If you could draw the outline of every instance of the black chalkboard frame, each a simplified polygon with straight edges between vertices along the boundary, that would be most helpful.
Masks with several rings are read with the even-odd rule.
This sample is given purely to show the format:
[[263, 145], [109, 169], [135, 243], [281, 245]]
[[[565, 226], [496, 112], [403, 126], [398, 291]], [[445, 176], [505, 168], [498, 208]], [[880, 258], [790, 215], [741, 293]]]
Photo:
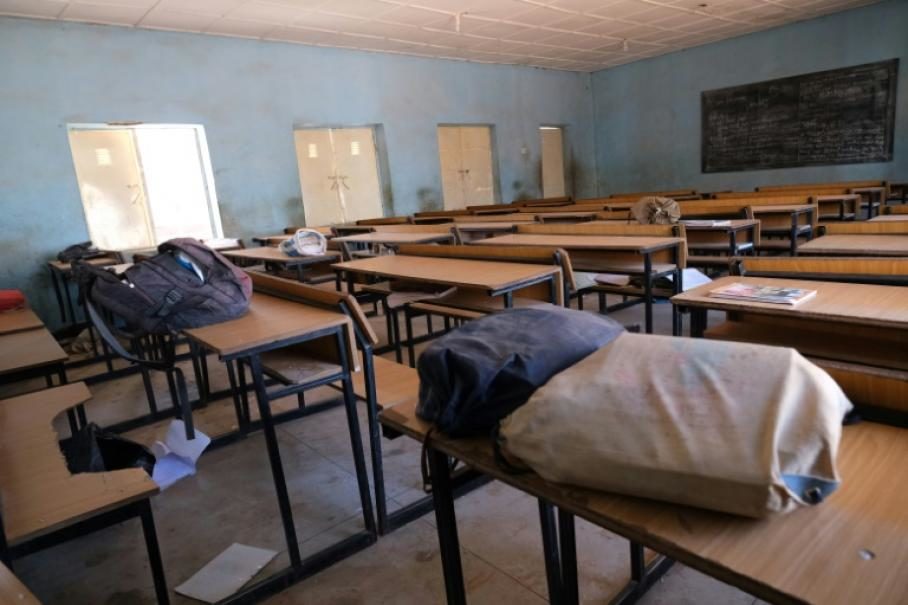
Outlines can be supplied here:
[[[874, 163], [892, 161], [894, 156], [894, 136], [896, 112], [896, 97], [898, 81], [899, 58], [803, 74], [742, 85], [709, 90], [701, 92], [701, 172], [708, 173], [735, 172], [812, 166]], [[888, 91], [884, 118], [884, 134], [883, 155], [865, 159], [855, 159], [837, 160], [829, 158], [812, 161], [773, 161], [756, 165], [750, 164], [711, 166], [708, 144], [710, 139], [709, 132], [710, 95], [748, 92], [772, 87], [799, 86], [802, 81], [820, 76], [834, 76], [837, 72], [846, 77], [855, 72], [882, 68], [888, 69]], [[799, 127], [802, 120], [797, 117], [796, 122]]]

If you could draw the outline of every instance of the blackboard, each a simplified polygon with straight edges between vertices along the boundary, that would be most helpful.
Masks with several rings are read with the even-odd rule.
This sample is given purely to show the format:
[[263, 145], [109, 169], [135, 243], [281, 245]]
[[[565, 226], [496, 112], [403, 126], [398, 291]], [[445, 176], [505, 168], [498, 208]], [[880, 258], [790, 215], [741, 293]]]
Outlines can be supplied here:
[[892, 161], [893, 147], [898, 59], [886, 61], [703, 92], [701, 98], [702, 120], [702, 170], [706, 173], [804, 166]]

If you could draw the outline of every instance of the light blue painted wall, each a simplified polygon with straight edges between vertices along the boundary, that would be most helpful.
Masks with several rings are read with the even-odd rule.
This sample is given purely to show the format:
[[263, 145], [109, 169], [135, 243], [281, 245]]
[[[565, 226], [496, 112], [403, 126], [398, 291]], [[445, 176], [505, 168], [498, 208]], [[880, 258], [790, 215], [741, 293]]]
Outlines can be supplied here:
[[[833, 180], [908, 179], [908, 0], [895, 0], [674, 53], [593, 74], [599, 193], [692, 187], [703, 191], [748, 190], [763, 184], [809, 183]], [[899, 57], [901, 61], [897, 99], [897, 119], [893, 162], [881, 163], [706, 174], [701, 173], [700, 98], [701, 91]]]
[[[54, 319], [47, 275], [40, 262], [66, 245], [88, 238], [67, 138], [66, 124], [123, 121], [202, 124], [206, 130], [225, 235], [246, 237], [271, 232], [303, 220], [292, 130], [294, 126], [382, 124], [388, 156], [395, 214], [411, 213], [441, 202], [436, 127], [440, 123], [494, 123], [502, 200], [539, 195], [539, 124], [565, 124], [577, 194], [590, 196], [596, 191], [589, 75], [521, 67], [484, 65], [189, 34], [0, 18], [0, 225], [0, 287], [22, 287], [46, 320]], [[519, 153], [525, 144], [530, 154]]]

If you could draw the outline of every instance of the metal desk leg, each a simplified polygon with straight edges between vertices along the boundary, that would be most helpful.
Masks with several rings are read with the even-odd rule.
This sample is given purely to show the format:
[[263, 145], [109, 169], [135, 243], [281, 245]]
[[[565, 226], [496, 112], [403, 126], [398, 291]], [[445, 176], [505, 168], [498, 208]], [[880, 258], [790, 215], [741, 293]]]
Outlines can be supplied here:
[[249, 362], [253, 377], [259, 411], [264, 434], [286, 541], [291, 564], [295, 568], [300, 568], [302, 563], [284, 472], [282, 465], [277, 437], [271, 413], [260, 359], [258, 355], [250, 355]]
[[691, 308], [690, 313], [691, 317], [690, 322], [690, 336], [696, 338], [701, 338], [707, 326], [707, 310], [703, 308]]
[[235, 370], [234, 361], [226, 361], [225, 363], [228, 375], [228, 379], [238, 424], [238, 428], [241, 435], [245, 435], [248, 429], [246, 419], [244, 413]]
[[64, 325], [66, 322], [66, 313], [59, 281], [56, 272], [52, 267], [48, 267], [50, 274], [55, 296], [61, 316], [61, 321]]
[[466, 605], [466, 599], [454, 503], [448, 457], [444, 454], [429, 447], [427, 452], [430, 467], [432, 491], [445, 585], [448, 605]]
[[70, 287], [70, 283], [68, 278], [61, 275], [61, 282], [68, 310], [68, 312], [71, 324], [76, 324], [77, 322]]
[[371, 347], [366, 347], [363, 353], [363, 369], [366, 388], [366, 402], [373, 476], [378, 529], [379, 534], [384, 535], [388, 530], [388, 522], [387, 505], [384, 481], [381, 442], [381, 431], [378, 419], [378, 408], [374, 369], [374, 363]]
[[562, 564], [562, 581], [563, 601], [564, 605], [578, 605], [579, 601], [578, 582], [578, 570], [576, 552], [576, 545], [574, 516], [570, 513], [558, 508], [558, 526], [561, 558]]
[[561, 566], [554, 508], [552, 504], [542, 499], [538, 499], [538, 504], [541, 530], [549, 600], [552, 605], [562, 605], [562, 589]]
[[[672, 336], [682, 336], [682, 330], [680, 310], [676, 305], [672, 305]], [[674, 284], [673, 293], [675, 295], [680, 294], [683, 290], [683, 271], [679, 268], [675, 268], [673, 283]]]
[[164, 569], [159, 546], [157, 539], [150, 500], [147, 499], [139, 503], [140, 516], [145, 539], [148, 557], [153, 579], [156, 596], [159, 605], [169, 605], [169, 596]]
[[337, 333], [337, 349], [341, 358], [345, 377], [342, 381], [342, 385], [350, 438], [361, 504], [363, 511], [364, 524], [367, 531], [374, 536], [376, 532], [375, 518], [373, 512], [371, 494], [365, 462], [356, 406], [356, 399], [351, 376], [351, 370], [347, 353], [347, 342], [344, 330]]
[[653, 334], [653, 299], [652, 290], [653, 286], [652, 267], [652, 259], [650, 253], [644, 253], [644, 294], [645, 316], [645, 331], [649, 334]]

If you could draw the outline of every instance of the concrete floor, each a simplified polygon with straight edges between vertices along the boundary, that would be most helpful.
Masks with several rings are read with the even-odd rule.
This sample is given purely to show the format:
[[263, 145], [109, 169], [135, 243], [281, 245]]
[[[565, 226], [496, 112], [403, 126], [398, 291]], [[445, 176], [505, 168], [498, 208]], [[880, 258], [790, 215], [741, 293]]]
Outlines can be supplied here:
[[[280, 554], [258, 578], [288, 563], [263, 436], [258, 434], [203, 455], [197, 473], [152, 499], [169, 587], [179, 585], [233, 542], [277, 550]], [[531, 497], [495, 481], [459, 499], [456, 505], [469, 603], [502, 605], [546, 603], [546, 590], [536, 501]], [[304, 557], [363, 528], [343, 408], [281, 424], [278, 433], [299, 538]], [[444, 602], [444, 588], [433, 518], [430, 514], [378, 540], [376, 544], [266, 601], [271, 605], [301, 603], [350, 605], [364, 603], [423, 604]], [[139, 522], [135, 520], [21, 559], [15, 571], [46, 605], [109, 605], [154, 603], [154, 596]], [[606, 603], [628, 579], [628, 542], [578, 519], [577, 532], [582, 602]], [[753, 597], [678, 564], [640, 601], [646, 605], [673, 604], [758, 604]], [[423, 497], [419, 469], [420, 445], [409, 439], [383, 440], [389, 510]], [[102, 425], [143, 412], [146, 404], [138, 375], [92, 386], [94, 398], [88, 407], [89, 418]], [[232, 410], [224, 400], [204, 410], [197, 424], [204, 430], [218, 426], [215, 417], [229, 421]], [[612, 315], [624, 324], [642, 323], [643, 307], [634, 307]], [[670, 333], [670, 306], [656, 306], [657, 333]], [[211, 360], [213, 388], [227, 387], [226, 375], [219, 362]], [[133, 438], [149, 443], [164, 425], [133, 432]], [[336, 392], [325, 387], [309, 400], [336, 398]], [[156, 381], [156, 389], [167, 406], [164, 382]], [[379, 334], [384, 334], [384, 319], [373, 319]], [[172, 593], [173, 604], [194, 602]], [[80, 372], [72, 371], [69, 379], [78, 379]], [[595, 301], [589, 298], [587, 308], [595, 308]], [[31, 385], [16, 385], [18, 391]]]

